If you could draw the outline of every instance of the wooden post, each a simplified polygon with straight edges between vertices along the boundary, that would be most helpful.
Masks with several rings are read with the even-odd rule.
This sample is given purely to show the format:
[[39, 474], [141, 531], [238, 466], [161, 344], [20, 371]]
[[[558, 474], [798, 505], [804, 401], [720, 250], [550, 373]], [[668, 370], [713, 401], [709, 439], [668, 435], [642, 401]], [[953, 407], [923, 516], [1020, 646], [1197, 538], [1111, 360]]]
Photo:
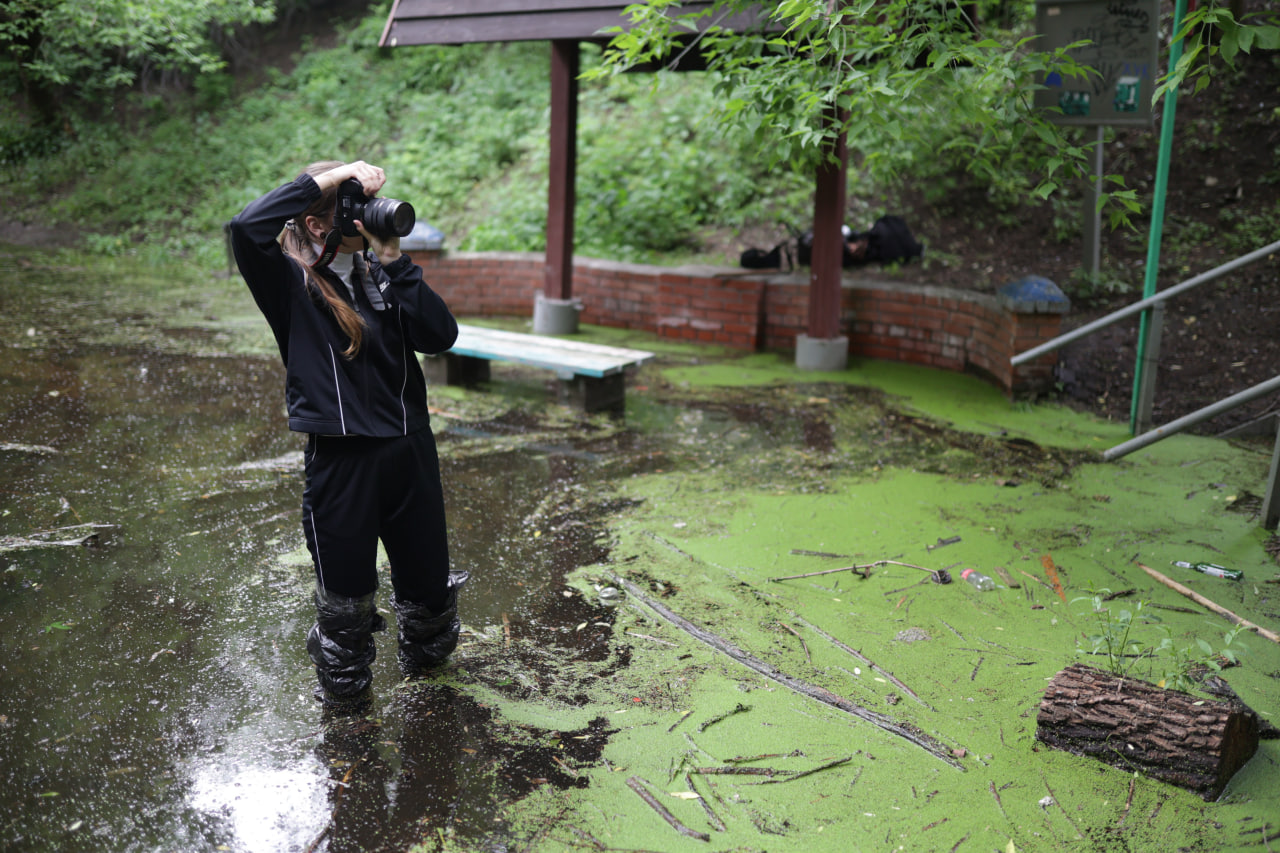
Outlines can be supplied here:
[[554, 40], [552, 44], [549, 173], [549, 189], [544, 294], [549, 300], [568, 300], [572, 298], [576, 156], [576, 138], [579, 60], [579, 42], [575, 40]]
[[[808, 337], [816, 339], [833, 339], [840, 335], [841, 316], [840, 311], [843, 262], [843, 226], [847, 195], [847, 173], [848, 153], [845, 134], [841, 132], [831, 150], [834, 160], [824, 160], [817, 170], [816, 177], [808, 320]], [[827, 121], [834, 122], [838, 120], [833, 114]]]

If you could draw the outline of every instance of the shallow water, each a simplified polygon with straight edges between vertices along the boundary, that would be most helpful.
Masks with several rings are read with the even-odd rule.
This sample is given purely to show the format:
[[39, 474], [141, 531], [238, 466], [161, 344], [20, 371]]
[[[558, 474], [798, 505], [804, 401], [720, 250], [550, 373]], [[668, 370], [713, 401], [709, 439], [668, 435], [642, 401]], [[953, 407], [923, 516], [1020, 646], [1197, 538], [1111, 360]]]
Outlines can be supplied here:
[[[610, 517], [627, 506], [616, 485], [649, 472], [666, 492], [647, 499], [647, 521], [676, 530], [724, 524], [690, 511], [748, 484], [754, 493], [823, 494], [837, 476], [875, 478], [888, 465], [967, 478], [979, 470], [1007, 482], [1053, 480], [1078, 461], [1069, 453], [991, 434], [962, 434], [893, 410], [881, 392], [847, 386], [775, 386], [684, 392], [678, 383], [629, 396], [625, 422], [587, 418], [548, 404], [544, 375], [501, 372], [488, 390], [459, 396], [433, 391], [454, 562], [474, 575], [460, 602], [465, 637], [446, 676], [405, 687], [394, 662], [394, 633], [378, 636], [374, 705], [369, 715], [327, 720], [311, 695], [314, 678], [303, 641], [313, 618], [311, 570], [300, 528], [301, 440], [284, 425], [282, 371], [275, 356], [243, 356], [235, 323], [263, 324], [186, 294], [174, 310], [197, 318], [185, 329], [83, 291], [77, 271], [25, 273], [0, 253], [0, 414], [0, 537], [75, 538], [99, 524], [97, 546], [56, 545], [0, 552], [0, 851], [399, 851], [425, 839], [461, 839], [463, 849], [509, 849], [508, 805], [537, 788], [585, 786], [575, 767], [597, 766], [612, 729], [591, 710], [592, 691], [631, 661], [627, 644], [611, 640], [615, 612], [565, 579], [570, 571], [610, 563]], [[494, 708], [494, 694], [513, 701], [536, 696], [536, 724], [505, 718]], [[128, 277], [96, 284], [100, 293], [137, 285]], [[246, 310], [242, 293], [230, 311]]]
[[[103, 316], [94, 303], [66, 310], [67, 281], [55, 279], [4, 292], [6, 354], [0, 365], [1, 538], [74, 539], [96, 530], [96, 544], [7, 549], [0, 559], [0, 850], [398, 850], [439, 832], [502, 842], [501, 805], [536, 784], [565, 783], [536, 731], [511, 729], [474, 698], [442, 683], [402, 689], [394, 659], [394, 634], [380, 635], [375, 714], [337, 722], [321, 719], [303, 639], [312, 619], [310, 565], [300, 560], [301, 440], [284, 427], [281, 371], [274, 359], [225, 355], [210, 336], [196, 356], [167, 345], [139, 318]], [[467, 626], [503, 626], [509, 637], [563, 632], [567, 620], [607, 619], [607, 612], [584, 601], [567, 613], [559, 585], [566, 570], [597, 560], [607, 553], [592, 515], [602, 456], [565, 442], [523, 441], [518, 427], [485, 446], [496, 425], [467, 428], [437, 419], [456, 566], [474, 571], [461, 610]]]

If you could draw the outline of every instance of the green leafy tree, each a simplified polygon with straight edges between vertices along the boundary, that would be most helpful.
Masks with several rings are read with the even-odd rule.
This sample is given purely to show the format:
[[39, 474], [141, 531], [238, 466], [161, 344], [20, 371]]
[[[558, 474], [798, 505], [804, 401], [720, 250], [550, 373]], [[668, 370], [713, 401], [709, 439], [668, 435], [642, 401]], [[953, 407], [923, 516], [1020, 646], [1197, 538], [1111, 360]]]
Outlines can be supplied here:
[[225, 63], [220, 46], [238, 29], [270, 22], [275, 17], [275, 0], [80, 0], [8, 0], [0, 5], [0, 81], [31, 108], [31, 124], [46, 127], [53, 125], [68, 109], [99, 103], [120, 90], [167, 74], [196, 75], [213, 73]]
[[[1036, 84], [1050, 69], [1067, 78], [1091, 74], [1068, 54], [1075, 44], [1051, 51], [1037, 50], [1029, 29], [1034, 3], [971, 3], [952, 0], [785, 0], [774, 5], [726, 0], [689, 12], [676, 0], [654, 0], [628, 7], [629, 28], [618, 28], [598, 74], [606, 74], [698, 50], [722, 79], [717, 120], [751, 130], [764, 156], [806, 172], [830, 154], [830, 144], [843, 132], [860, 172], [877, 181], [909, 170], [925, 184], [934, 176], [939, 193], [949, 189], [946, 177], [961, 168], [998, 200], [1050, 195], [1063, 183], [1089, 174], [1089, 152], [1078, 130], [1061, 126], [1032, 104]], [[1192, 49], [1171, 80], [1174, 85], [1185, 78], [1206, 79], [1209, 57], [1230, 61], [1235, 52], [1270, 43], [1276, 37], [1270, 24], [1236, 24], [1229, 10], [1209, 0], [1188, 17], [1184, 31], [1202, 38], [1206, 26], [1218, 27], [1224, 37], [1218, 46]], [[1113, 222], [1138, 209], [1134, 192], [1121, 188], [1110, 194]], [[724, 23], [753, 10], [767, 15], [768, 26], [731, 33]], [[996, 11], [1003, 28], [986, 34], [973, 18], [975, 10]]]

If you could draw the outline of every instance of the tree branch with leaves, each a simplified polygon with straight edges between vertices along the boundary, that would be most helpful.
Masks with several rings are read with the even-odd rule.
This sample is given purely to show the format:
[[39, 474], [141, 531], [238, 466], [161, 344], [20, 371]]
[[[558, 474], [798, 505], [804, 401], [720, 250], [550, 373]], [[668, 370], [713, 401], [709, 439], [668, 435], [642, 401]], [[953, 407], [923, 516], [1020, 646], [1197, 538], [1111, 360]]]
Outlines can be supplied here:
[[[978, 4], [941, 0], [787, 0], [773, 5], [727, 0], [687, 10], [676, 0], [652, 0], [627, 7], [628, 27], [618, 27], [595, 75], [605, 75], [686, 52], [693, 42], [719, 80], [715, 121], [748, 129], [768, 163], [810, 172], [831, 149], [836, 135], [844, 134], [859, 173], [876, 182], [909, 172], [918, 178], [963, 169], [999, 199], [1042, 198], [1091, 175], [1091, 150], [1077, 129], [1056, 124], [1052, 114], [1033, 105], [1035, 89], [1051, 71], [1068, 80], [1094, 74], [1070, 55], [1083, 42], [1051, 50], [1038, 50], [1023, 18], [1021, 27], [986, 33], [969, 12]], [[1236, 52], [1273, 42], [1269, 23], [1236, 24], [1230, 10], [1210, 1], [1189, 17], [1182, 34], [1201, 33], [1210, 25], [1224, 34], [1215, 46], [1194, 47], [1165, 85], [1194, 79], [1198, 88], [1209, 78], [1209, 58], [1230, 63]], [[1114, 225], [1140, 209], [1134, 192], [1111, 176], [1113, 189], [1105, 198]], [[733, 31], [721, 21], [752, 19], [756, 24]], [[840, 114], [842, 122], [824, 120]]]

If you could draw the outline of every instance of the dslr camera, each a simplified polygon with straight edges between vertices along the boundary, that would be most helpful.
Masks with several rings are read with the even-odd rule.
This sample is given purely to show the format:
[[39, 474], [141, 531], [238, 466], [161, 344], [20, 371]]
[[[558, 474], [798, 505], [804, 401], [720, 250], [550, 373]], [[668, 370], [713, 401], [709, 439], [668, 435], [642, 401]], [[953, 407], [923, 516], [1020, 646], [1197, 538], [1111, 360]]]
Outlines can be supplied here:
[[377, 197], [370, 199], [365, 196], [362, 184], [355, 177], [342, 182], [338, 187], [334, 221], [334, 226], [345, 236], [354, 236], [359, 234], [354, 222], [360, 220], [369, 232], [379, 237], [406, 236], [413, 230], [416, 218], [414, 209], [409, 203], [394, 199]]

